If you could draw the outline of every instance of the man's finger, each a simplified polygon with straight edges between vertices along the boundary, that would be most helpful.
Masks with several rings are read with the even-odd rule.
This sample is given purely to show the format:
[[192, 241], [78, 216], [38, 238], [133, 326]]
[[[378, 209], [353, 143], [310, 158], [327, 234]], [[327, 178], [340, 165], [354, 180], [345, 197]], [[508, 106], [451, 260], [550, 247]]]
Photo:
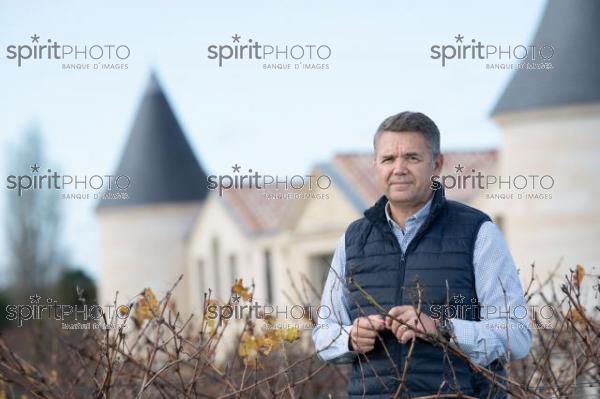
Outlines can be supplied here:
[[360, 338], [360, 337], [354, 340], [355, 346], [361, 346], [370, 345], [374, 345], [375, 341], [375, 339], [373, 338]]
[[375, 338], [369, 339], [364, 338], [360, 338], [358, 339], [352, 339], [352, 346], [354, 350], [360, 352], [364, 353], [374, 349], [375, 342]]
[[395, 331], [403, 325], [405, 329], [406, 328], [408, 324], [409, 326], [414, 327], [414, 323], [411, 323], [411, 320], [414, 319], [414, 315], [409, 311], [407, 311], [399, 316], [397, 319], [392, 322], [392, 331], [396, 332]]
[[367, 317], [367, 321], [371, 324], [369, 324], [370, 328], [374, 329], [378, 331], [379, 331], [385, 328], [384, 318], [380, 315], [371, 315]]
[[359, 327], [364, 329], [375, 330], [375, 326], [377, 322], [366, 317], [364, 317], [359, 320]]
[[358, 348], [357, 351], [361, 353], [366, 353], [372, 351], [374, 348], [375, 347], [371, 345], [369, 346], [363, 346]]
[[405, 325], [398, 322], [394, 322], [392, 329], [393, 334], [395, 335], [397, 339], [400, 339], [404, 332], [408, 330], [408, 327]]
[[[409, 309], [399, 315], [398, 319], [402, 321], [407, 324], [411, 322], [411, 320], [415, 319], [416, 318], [416, 314], [414, 310], [415, 309], [411, 307], [411, 309]], [[412, 327], [415, 324], [411, 324]]]
[[354, 333], [354, 336], [358, 337], [369, 338], [373, 338], [377, 335], [377, 331], [370, 329], [362, 328], [358, 327]]
[[415, 316], [414, 325], [415, 329], [420, 332], [425, 332], [425, 326], [423, 323], [424, 317], [426, 317], [426, 315], [425, 314], [421, 314], [420, 317]]
[[366, 317], [362, 317], [358, 319], [357, 324], [359, 328], [367, 329], [372, 330], [380, 330], [383, 328], [384, 324], [383, 319], [381, 316], [377, 315], [373, 315]]
[[405, 343], [412, 339], [415, 339], [416, 336], [415, 331], [409, 330], [405, 330], [407, 331], [404, 331], [399, 340], [400, 342], [404, 344]]
[[402, 320], [403, 315], [410, 311], [414, 310], [414, 307], [409, 305], [403, 305], [399, 306], [395, 306], [389, 311], [385, 321], [386, 325], [387, 328], [391, 328], [393, 324], [394, 320]]
[[394, 320], [390, 328], [393, 334], [396, 335], [397, 335], [399, 330], [403, 325], [399, 322], [395, 320]]
[[396, 318], [397, 319], [401, 312], [400, 306], [397, 306], [390, 309], [385, 319], [385, 323], [387, 328], [392, 328], [393, 322]]

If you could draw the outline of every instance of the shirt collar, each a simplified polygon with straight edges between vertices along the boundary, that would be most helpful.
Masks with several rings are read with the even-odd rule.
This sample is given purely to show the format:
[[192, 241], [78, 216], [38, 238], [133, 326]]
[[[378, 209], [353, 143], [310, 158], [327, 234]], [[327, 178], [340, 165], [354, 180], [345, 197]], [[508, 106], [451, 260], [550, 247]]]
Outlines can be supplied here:
[[[433, 196], [432, 196], [425, 205], [421, 208], [415, 213], [406, 219], [406, 223], [416, 222], [418, 224], [422, 223], [426, 219], [429, 214], [431, 207]], [[389, 209], [390, 204], [388, 200], [385, 206], [385, 215], [387, 220], [390, 225], [400, 227], [391, 217]]]

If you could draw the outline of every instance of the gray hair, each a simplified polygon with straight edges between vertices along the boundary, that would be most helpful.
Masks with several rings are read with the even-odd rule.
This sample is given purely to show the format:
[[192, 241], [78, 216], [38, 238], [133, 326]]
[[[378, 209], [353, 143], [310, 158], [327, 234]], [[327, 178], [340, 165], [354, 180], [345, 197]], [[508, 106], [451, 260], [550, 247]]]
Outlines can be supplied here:
[[440, 154], [440, 133], [438, 128], [434, 122], [427, 115], [417, 112], [405, 111], [400, 113], [387, 117], [379, 126], [374, 136], [373, 143], [374, 149], [376, 150], [377, 143], [380, 136], [384, 131], [397, 132], [417, 132], [422, 134], [425, 140], [427, 146], [431, 152], [433, 160]]

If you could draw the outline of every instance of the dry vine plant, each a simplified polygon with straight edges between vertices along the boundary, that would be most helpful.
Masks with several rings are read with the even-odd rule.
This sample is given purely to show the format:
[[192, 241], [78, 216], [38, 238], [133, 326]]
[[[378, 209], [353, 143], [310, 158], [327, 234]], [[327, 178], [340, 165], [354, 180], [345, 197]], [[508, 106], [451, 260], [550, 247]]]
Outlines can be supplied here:
[[[181, 276], [164, 297], [157, 299], [151, 289], [145, 288], [129, 306], [116, 307], [111, 319], [102, 321], [113, 328], [65, 331], [56, 323], [41, 321], [23, 329], [14, 329], [0, 337], [0, 399], [9, 397], [54, 398], [190, 398], [194, 397], [221, 398], [281, 398], [344, 397], [349, 366], [323, 363], [315, 354], [310, 337], [310, 330], [263, 314], [247, 315], [240, 320], [222, 320], [209, 317], [209, 309], [229, 309], [238, 303], [251, 303], [255, 285], [245, 286], [240, 278], [233, 286], [230, 300], [221, 303], [208, 292], [204, 299], [204, 313], [183, 318], [172, 299], [173, 291], [181, 280]], [[429, 335], [421, 338], [468, 362], [472, 369], [517, 398], [583, 398], [600, 397], [600, 308], [598, 304], [600, 277], [578, 266], [558, 283], [556, 275], [544, 280], [532, 277], [525, 294], [531, 309], [539, 309], [547, 304], [553, 311], [551, 317], [531, 310], [534, 341], [530, 354], [524, 359], [507, 363], [507, 376], [500, 376], [473, 362], [461, 351]], [[319, 292], [306, 278], [292, 279], [292, 293], [287, 295], [289, 301], [308, 308], [318, 302]], [[395, 396], [405, 398], [409, 393], [402, 382]], [[386, 312], [363, 290], [363, 294], [384, 316]], [[405, 368], [397, 371], [400, 382], [410, 378]], [[313, 319], [302, 321], [313, 327], [318, 322], [313, 314]]]

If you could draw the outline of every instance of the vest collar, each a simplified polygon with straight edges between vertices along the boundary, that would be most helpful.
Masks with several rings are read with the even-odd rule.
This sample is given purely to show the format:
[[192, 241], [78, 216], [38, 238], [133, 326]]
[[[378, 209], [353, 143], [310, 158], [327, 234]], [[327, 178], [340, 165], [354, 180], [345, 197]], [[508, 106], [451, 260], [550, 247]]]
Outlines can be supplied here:
[[[364, 212], [365, 217], [373, 224], [381, 228], [385, 231], [387, 230], [384, 226], [389, 226], [385, 212], [385, 207], [388, 200], [385, 195], [380, 197], [375, 204]], [[439, 189], [434, 191], [433, 197], [429, 214], [423, 223], [420, 230], [426, 229], [429, 225], [437, 216], [444, 206], [446, 201], [445, 197], [444, 188], [440, 187]]]

